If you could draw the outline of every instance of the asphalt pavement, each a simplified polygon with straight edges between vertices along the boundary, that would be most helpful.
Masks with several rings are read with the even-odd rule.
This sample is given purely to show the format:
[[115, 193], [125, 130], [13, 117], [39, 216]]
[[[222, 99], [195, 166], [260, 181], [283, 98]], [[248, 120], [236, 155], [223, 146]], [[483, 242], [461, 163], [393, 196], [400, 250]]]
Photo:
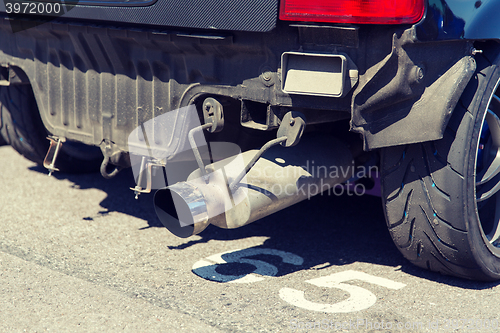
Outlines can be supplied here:
[[414, 267], [403, 258], [393, 244], [385, 225], [380, 198], [369, 196], [319, 196], [239, 229], [225, 230], [211, 226], [199, 235], [186, 239], [177, 238], [161, 226], [154, 213], [151, 194], [143, 194], [137, 201], [129, 187], [135, 186], [131, 170], [125, 170], [112, 180], [104, 180], [99, 174], [73, 175], [57, 173], [48, 178], [46, 170], [25, 159], [6, 145], [0, 148], [0, 212], [2, 229], [0, 235], [0, 332], [119, 332], [412, 332], [496, 332], [500, 330], [498, 310], [500, 287], [498, 283], [482, 283], [445, 276]]

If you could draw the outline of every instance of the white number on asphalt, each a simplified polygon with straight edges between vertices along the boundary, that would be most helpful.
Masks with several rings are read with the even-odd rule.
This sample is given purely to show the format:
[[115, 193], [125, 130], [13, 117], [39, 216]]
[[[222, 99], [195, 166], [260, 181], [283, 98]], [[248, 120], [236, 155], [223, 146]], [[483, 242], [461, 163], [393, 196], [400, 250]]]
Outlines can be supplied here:
[[323, 277], [305, 281], [319, 287], [335, 288], [340, 289], [349, 293], [350, 297], [346, 300], [333, 304], [324, 304], [312, 302], [305, 299], [304, 292], [290, 288], [282, 288], [279, 293], [280, 297], [287, 302], [298, 307], [314, 311], [332, 313], [346, 313], [358, 311], [366, 309], [375, 304], [377, 297], [371, 292], [361, 287], [351, 285], [342, 283], [353, 280], [359, 280], [391, 289], [397, 290], [406, 286], [405, 284], [397, 282], [384, 278], [373, 276], [362, 272], [349, 270], [342, 272], [336, 273]]
[[[241, 250], [233, 250], [210, 256], [195, 263], [192, 268], [194, 273], [203, 278], [211, 281], [239, 283], [249, 283], [264, 280], [263, 276], [275, 276], [278, 272], [277, 267], [261, 260], [246, 258], [258, 255], [273, 255], [281, 258], [283, 262], [294, 265], [299, 266], [303, 264], [303, 258], [297, 255], [287, 252], [273, 249], [259, 248], [249, 248]], [[237, 275], [229, 275], [221, 274], [216, 271], [217, 267], [227, 263], [245, 263], [254, 266], [255, 270], [251, 274]]]

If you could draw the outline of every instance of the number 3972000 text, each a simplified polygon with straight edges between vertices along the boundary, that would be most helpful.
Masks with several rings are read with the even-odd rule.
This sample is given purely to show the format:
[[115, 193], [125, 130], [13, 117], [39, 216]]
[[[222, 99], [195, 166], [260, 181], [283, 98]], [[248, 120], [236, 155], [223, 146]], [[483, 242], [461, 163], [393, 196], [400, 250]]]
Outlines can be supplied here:
[[26, 14], [35, 15], [56, 14], [60, 14], [62, 10], [61, 3], [53, 3], [47, 2], [43, 3], [41, 2], [37, 3], [33, 2], [9, 2], [5, 1], [6, 14]]

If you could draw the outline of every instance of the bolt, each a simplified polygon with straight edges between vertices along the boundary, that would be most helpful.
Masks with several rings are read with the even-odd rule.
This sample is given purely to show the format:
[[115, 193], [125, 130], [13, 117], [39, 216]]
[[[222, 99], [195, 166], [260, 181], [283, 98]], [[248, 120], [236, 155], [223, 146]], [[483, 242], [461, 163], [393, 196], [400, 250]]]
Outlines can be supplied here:
[[266, 71], [262, 73], [262, 78], [266, 81], [270, 81], [272, 77], [272, 73], [270, 71]]
[[471, 54], [474, 55], [478, 54], [479, 53], [483, 53], [483, 52], [482, 50], [478, 50], [474, 48], [471, 49]]
[[289, 126], [294, 126], [295, 122], [295, 119], [293, 118], [291, 118], [289, 124], [291, 125]]
[[420, 82], [424, 77], [424, 71], [422, 67], [417, 66], [416, 69], [416, 78], [417, 82]]

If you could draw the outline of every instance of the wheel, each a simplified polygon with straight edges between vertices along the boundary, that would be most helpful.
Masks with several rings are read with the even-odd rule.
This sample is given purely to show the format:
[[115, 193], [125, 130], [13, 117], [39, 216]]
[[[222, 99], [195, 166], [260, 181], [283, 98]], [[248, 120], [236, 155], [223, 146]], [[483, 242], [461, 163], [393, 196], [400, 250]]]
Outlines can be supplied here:
[[461, 97], [446, 129], [442, 140], [381, 149], [381, 172], [382, 194], [387, 224], [394, 242], [403, 255], [415, 265], [445, 274], [476, 280], [500, 280], [500, 196], [498, 192], [500, 185], [500, 45], [485, 43], [477, 47], [485, 52], [476, 56], [477, 70]]
[[[40, 165], [42, 165], [49, 146], [48, 135], [40, 117], [35, 98], [30, 85], [13, 85], [6, 87], [0, 87], [0, 133], [2, 138], [18, 152], [30, 160]], [[61, 172], [72, 173], [82, 173], [98, 171], [103, 158], [99, 147], [88, 146], [77, 142], [66, 141], [63, 145], [56, 162], [56, 166]]]

